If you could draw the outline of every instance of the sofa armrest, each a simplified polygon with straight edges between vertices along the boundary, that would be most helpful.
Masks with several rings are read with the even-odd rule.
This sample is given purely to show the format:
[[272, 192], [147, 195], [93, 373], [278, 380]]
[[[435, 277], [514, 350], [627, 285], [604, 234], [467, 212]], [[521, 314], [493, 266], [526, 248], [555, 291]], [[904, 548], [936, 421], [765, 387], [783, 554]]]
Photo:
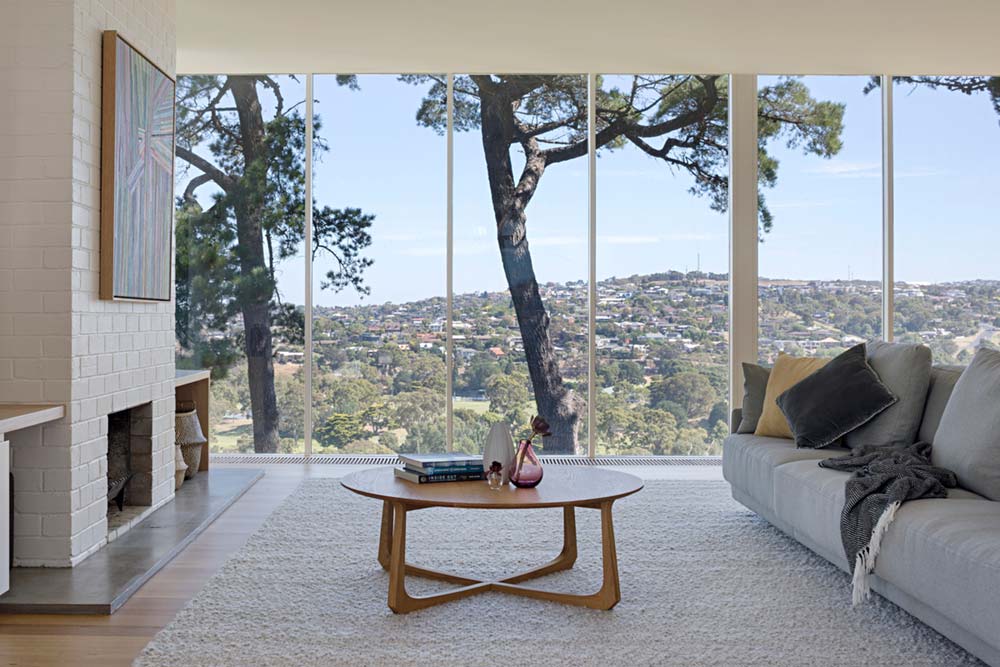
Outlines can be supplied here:
[[740, 423], [742, 419], [742, 408], [737, 408], [732, 410], [730, 426], [730, 433], [736, 433]]

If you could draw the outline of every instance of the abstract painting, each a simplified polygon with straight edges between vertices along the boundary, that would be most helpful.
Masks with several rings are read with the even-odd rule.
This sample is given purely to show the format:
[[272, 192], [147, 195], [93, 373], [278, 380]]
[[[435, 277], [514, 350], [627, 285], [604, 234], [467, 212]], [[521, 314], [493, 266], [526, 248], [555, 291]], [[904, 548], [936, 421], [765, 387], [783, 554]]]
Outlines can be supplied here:
[[104, 299], [167, 301], [171, 299], [173, 195], [174, 111], [175, 84], [173, 80], [114, 31], [104, 31], [103, 38], [101, 248], [100, 297]]

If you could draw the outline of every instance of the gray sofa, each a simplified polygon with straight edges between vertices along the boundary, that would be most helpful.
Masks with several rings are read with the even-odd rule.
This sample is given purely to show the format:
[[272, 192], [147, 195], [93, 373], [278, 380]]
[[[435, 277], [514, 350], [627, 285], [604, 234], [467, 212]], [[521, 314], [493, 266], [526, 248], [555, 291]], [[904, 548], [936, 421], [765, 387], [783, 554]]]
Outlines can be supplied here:
[[[949, 498], [912, 501], [902, 506], [884, 539], [871, 583], [873, 589], [990, 664], [1000, 666], [1000, 505], [962, 488], [949, 490]], [[796, 449], [792, 440], [733, 433], [724, 441], [723, 472], [736, 500], [847, 573], [850, 569], [840, 539], [840, 516], [844, 503], [844, 484], [850, 474], [818, 467], [818, 460], [846, 453], [844, 449]], [[954, 366], [933, 367], [930, 386], [918, 438], [932, 442], [945, 405], [962, 369]], [[845, 605], [850, 605], [849, 583], [845, 583]], [[740, 416], [736, 410], [732, 424], [739, 424]]]

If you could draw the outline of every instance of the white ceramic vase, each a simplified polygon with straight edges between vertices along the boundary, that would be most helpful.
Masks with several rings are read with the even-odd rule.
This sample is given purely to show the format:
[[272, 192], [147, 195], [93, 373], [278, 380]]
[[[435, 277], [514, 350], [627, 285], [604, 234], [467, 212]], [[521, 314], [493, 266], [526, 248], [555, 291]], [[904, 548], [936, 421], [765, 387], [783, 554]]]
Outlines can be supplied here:
[[496, 423], [490, 429], [483, 452], [483, 469], [488, 472], [493, 462], [497, 461], [501, 463], [502, 484], [508, 484], [510, 477], [511, 467], [513, 462], [514, 452], [513, 438], [509, 426], [503, 423]]

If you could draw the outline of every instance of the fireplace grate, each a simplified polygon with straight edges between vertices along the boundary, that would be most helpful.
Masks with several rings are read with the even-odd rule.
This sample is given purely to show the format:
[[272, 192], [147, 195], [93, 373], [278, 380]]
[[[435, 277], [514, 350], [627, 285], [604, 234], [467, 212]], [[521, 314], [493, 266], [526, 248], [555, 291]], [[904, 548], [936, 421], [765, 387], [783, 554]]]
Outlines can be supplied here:
[[[302, 454], [234, 454], [223, 453], [211, 455], [211, 462], [222, 464], [301, 464], [309, 463], [315, 465], [397, 465], [401, 461], [394, 455], [342, 455], [320, 454], [307, 457]], [[541, 455], [542, 462], [549, 465], [592, 466], [721, 466], [721, 456], [599, 456], [592, 459], [584, 457], [560, 455]]]

